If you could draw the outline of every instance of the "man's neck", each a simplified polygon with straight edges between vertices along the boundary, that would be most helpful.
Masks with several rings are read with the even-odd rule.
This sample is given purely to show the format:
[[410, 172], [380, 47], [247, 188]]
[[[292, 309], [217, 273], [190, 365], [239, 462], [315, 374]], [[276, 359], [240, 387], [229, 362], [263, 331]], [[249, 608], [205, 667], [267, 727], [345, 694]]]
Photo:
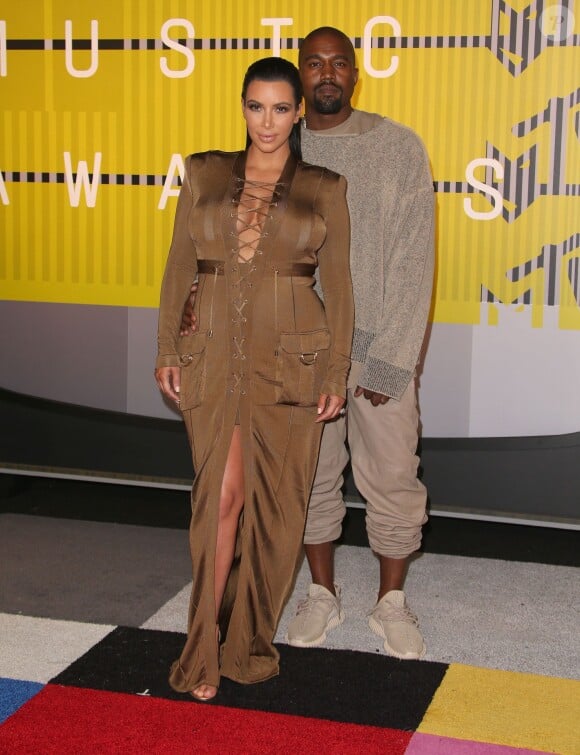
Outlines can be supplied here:
[[346, 121], [353, 112], [353, 108], [349, 105], [341, 109], [338, 113], [330, 114], [320, 113], [312, 109], [306, 111], [304, 119], [306, 126], [309, 130], [318, 131], [330, 129], [340, 125]]

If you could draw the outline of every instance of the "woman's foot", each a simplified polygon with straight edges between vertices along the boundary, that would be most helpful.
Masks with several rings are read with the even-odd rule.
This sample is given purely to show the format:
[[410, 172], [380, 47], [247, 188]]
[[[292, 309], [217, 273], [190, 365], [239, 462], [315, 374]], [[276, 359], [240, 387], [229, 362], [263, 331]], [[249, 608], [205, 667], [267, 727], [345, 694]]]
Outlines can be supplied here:
[[[203, 701], [208, 701], [212, 699], [216, 696], [218, 689], [216, 686], [207, 684], [202, 684], [193, 689], [190, 693], [196, 700]], [[218, 648], [218, 654], [221, 635], [219, 627], [219, 624], [216, 624], [216, 641]]]
[[212, 685], [202, 684], [197, 687], [189, 693], [197, 700], [202, 701], [208, 701], [212, 699], [216, 696], [217, 692], [217, 687]]

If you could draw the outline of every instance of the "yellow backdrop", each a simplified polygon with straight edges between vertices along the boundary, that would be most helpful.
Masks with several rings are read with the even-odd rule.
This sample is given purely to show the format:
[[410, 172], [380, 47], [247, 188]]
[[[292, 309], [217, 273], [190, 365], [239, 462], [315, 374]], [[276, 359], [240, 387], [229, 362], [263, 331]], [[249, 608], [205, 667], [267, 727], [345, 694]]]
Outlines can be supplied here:
[[244, 134], [239, 104], [240, 83], [248, 63], [275, 50], [280, 39], [281, 54], [296, 62], [298, 40], [314, 27], [329, 24], [343, 29], [355, 42], [361, 76], [355, 106], [387, 115], [414, 128], [424, 140], [431, 158], [438, 205], [437, 284], [432, 318], [438, 322], [477, 323], [483, 315], [492, 324], [505, 304], [531, 305], [533, 325], [541, 328], [544, 306], [559, 306], [559, 327], [580, 329], [579, 237], [580, 149], [579, 31], [572, 3], [465, 0], [405, 0], [316, 3], [295, 0], [186, 2], [182, 1], [104, 0], [94, 5], [66, 0], [7, 3], [0, 12], [0, 245], [0, 282], [2, 299], [155, 307], [171, 231], [180, 156], [208, 148], [235, 149], [243, 146]]

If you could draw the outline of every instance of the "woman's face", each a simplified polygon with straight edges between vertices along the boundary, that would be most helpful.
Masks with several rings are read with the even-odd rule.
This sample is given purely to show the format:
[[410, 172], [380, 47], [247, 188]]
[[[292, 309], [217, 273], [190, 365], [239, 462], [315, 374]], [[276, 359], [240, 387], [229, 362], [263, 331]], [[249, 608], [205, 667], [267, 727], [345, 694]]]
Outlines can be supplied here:
[[288, 140], [294, 124], [298, 122], [301, 114], [301, 104], [296, 105], [291, 85], [285, 81], [266, 81], [254, 80], [247, 87], [245, 101], [241, 100], [243, 112], [250, 138], [254, 146], [262, 152], [270, 154], [274, 153], [281, 149], [288, 150]]

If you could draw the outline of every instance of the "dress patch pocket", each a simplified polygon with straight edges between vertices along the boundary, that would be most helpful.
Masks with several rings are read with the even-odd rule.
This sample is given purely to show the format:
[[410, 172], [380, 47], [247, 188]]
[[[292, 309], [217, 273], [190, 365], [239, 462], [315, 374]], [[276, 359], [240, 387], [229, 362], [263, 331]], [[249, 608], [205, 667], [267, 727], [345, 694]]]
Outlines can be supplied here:
[[200, 405], [204, 397], [206, 377], [206, 353], [207, 332], [200, 332], [195, 334], [180, 337], [177, 348], [180, 360], [181, 374], [180, 408], [184, 410], [195, 408]]
[[315, 406], [318, 402], [321, 386], [325, 376], [328, 364], [330, 343], [330, 334], [327, 328], [313, 331], [280, 334], [280, 346], [278, 354], [277, 370], [279, 386], [276, 391], [276, 403], [285, 404], [300, 406]]

